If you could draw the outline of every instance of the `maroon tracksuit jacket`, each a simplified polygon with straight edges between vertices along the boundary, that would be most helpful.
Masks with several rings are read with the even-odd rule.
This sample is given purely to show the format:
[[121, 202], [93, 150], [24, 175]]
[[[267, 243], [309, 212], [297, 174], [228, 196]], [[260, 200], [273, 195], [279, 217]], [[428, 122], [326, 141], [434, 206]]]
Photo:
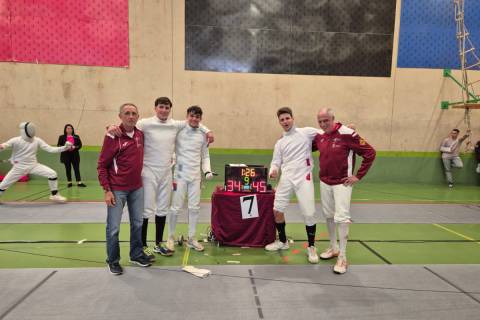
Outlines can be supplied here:
[[376, 154], [375, 150], [353, 130], [339, 123], [335, 123], [334, 130], [330, 133], [318, 134], [315, 139], [315, 143], [320, 153], [319, 159], [320, 161], [320, 180], [329, 185], [334, 185], [341, 184], [346, 177], [352, 176], [355, 164], [355, 154], [360, 155], [363, 159], [361, 166], [355, 176], [360, 179], [365, 175], [371, 166], [375, 158]]
[[119, 125], [123, 133], [121, 137], [106, 135], [104, 141], [101, 152], [99, 157], [97, 170], [99, 182], [105, 191], [114, 190], [124, 191], [135, 190], [142, 187], [142, 181], [141, 174], [143, 166], [144, 144], [144, 137], [143, 132], [135, 128], [133, 137], [131, 139], [125, 132], [124, 126]]

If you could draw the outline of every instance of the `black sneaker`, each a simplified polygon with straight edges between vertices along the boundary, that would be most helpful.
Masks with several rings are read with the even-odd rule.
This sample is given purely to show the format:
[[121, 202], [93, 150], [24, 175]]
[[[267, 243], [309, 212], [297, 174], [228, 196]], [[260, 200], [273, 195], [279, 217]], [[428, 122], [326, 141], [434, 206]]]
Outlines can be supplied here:
[[68, 183], [67, 186], [67, 188], [71, 188], [72, 187], [72, 183]]
[[143, 267], [147, 267], [151, 266], [151, 263], [149, 258], [146, 255], [142, 255], [134, 259], [130, 259], [130, 263], [135, 264], [136, 264]]
[[88, 187], [82, 182], [80, 183], [78, 183], [77, 186], [80, 187]]
[[118, 262], [116, 263], [108, 263], [108, 267], [111, 274], [117, 275], [121, 275], [123, 273], [123, 269], [119, 263]]

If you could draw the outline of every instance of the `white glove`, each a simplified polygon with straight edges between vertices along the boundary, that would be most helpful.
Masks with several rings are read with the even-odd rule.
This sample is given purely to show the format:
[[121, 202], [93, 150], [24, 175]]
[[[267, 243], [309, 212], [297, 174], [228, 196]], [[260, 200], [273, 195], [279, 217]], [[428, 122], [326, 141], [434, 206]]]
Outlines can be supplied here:
[[205, 179], [207, 180], [211, 180], [213, 177], [215, 175], [211, 172], [206, 172], [205, 175]]

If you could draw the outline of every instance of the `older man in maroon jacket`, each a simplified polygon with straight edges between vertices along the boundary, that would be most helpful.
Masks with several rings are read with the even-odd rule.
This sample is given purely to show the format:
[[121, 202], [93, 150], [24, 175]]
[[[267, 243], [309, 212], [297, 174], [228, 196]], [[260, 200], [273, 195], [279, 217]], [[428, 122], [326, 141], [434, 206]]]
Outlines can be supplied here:
[[[320, 255], [320, 259], [330, 259], [338, 256], [337, 261], [333, 269], [335, 273], [342, 274], [346, 272], [347, 266], [346, 250], [349, 228], [351, 222], [350, 209], [352, 186], [366, 174], [375, 159], [376, 153], [374, 149], [352, 129], [334, 121], [334, 115], [332, 109], [324, 108], [319, 111], [317, 118], [320, 127], [324, 132], [316, 136], [315, 141], [316, 146], [320, 152], [320, 184], [322, 208], [326, 220], [330, 241], [330, 247]], [[364, 159], [359, 169], [354, 175], [355, 153]], [[338, 225], [340, 248], [337, 244], [336, 225]]]
[[144, 142], [143, 132], [135, 127], [139, 117], [138, 108], [133, 104], [127, 103], [120, 106], [119, 115], [122, 122], [120, 126], [123, 135], [117, 137], [109, 134], [105, 136], [103, 145], [98, 162], [98, 179], [105, 192], [105, 201], [107, 205], [107, 224], [106, 228], [107, 256], [107, 261], [110, 272], [116, 275], [122, 274], [123, 270], [120, 264], [119, 232], [124, 205], [128, 205], [130, 224], [130, 262], [145, 267], [151, 266], [149, 257], [144, 254], [142, 246], [141, 231], [142, 233], [144, 195], [141, 174], [143, 166]]

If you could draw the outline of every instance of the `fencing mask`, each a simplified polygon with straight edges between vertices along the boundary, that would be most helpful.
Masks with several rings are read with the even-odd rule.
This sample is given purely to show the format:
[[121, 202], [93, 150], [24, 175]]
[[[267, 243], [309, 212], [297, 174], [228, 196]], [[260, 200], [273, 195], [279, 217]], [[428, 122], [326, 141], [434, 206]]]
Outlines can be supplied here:
[[27, 139], [31, 139], [35, 136], [36, 128], [34, 124], [30, 122], [22, 122], [19, 127], [22, 138]]

